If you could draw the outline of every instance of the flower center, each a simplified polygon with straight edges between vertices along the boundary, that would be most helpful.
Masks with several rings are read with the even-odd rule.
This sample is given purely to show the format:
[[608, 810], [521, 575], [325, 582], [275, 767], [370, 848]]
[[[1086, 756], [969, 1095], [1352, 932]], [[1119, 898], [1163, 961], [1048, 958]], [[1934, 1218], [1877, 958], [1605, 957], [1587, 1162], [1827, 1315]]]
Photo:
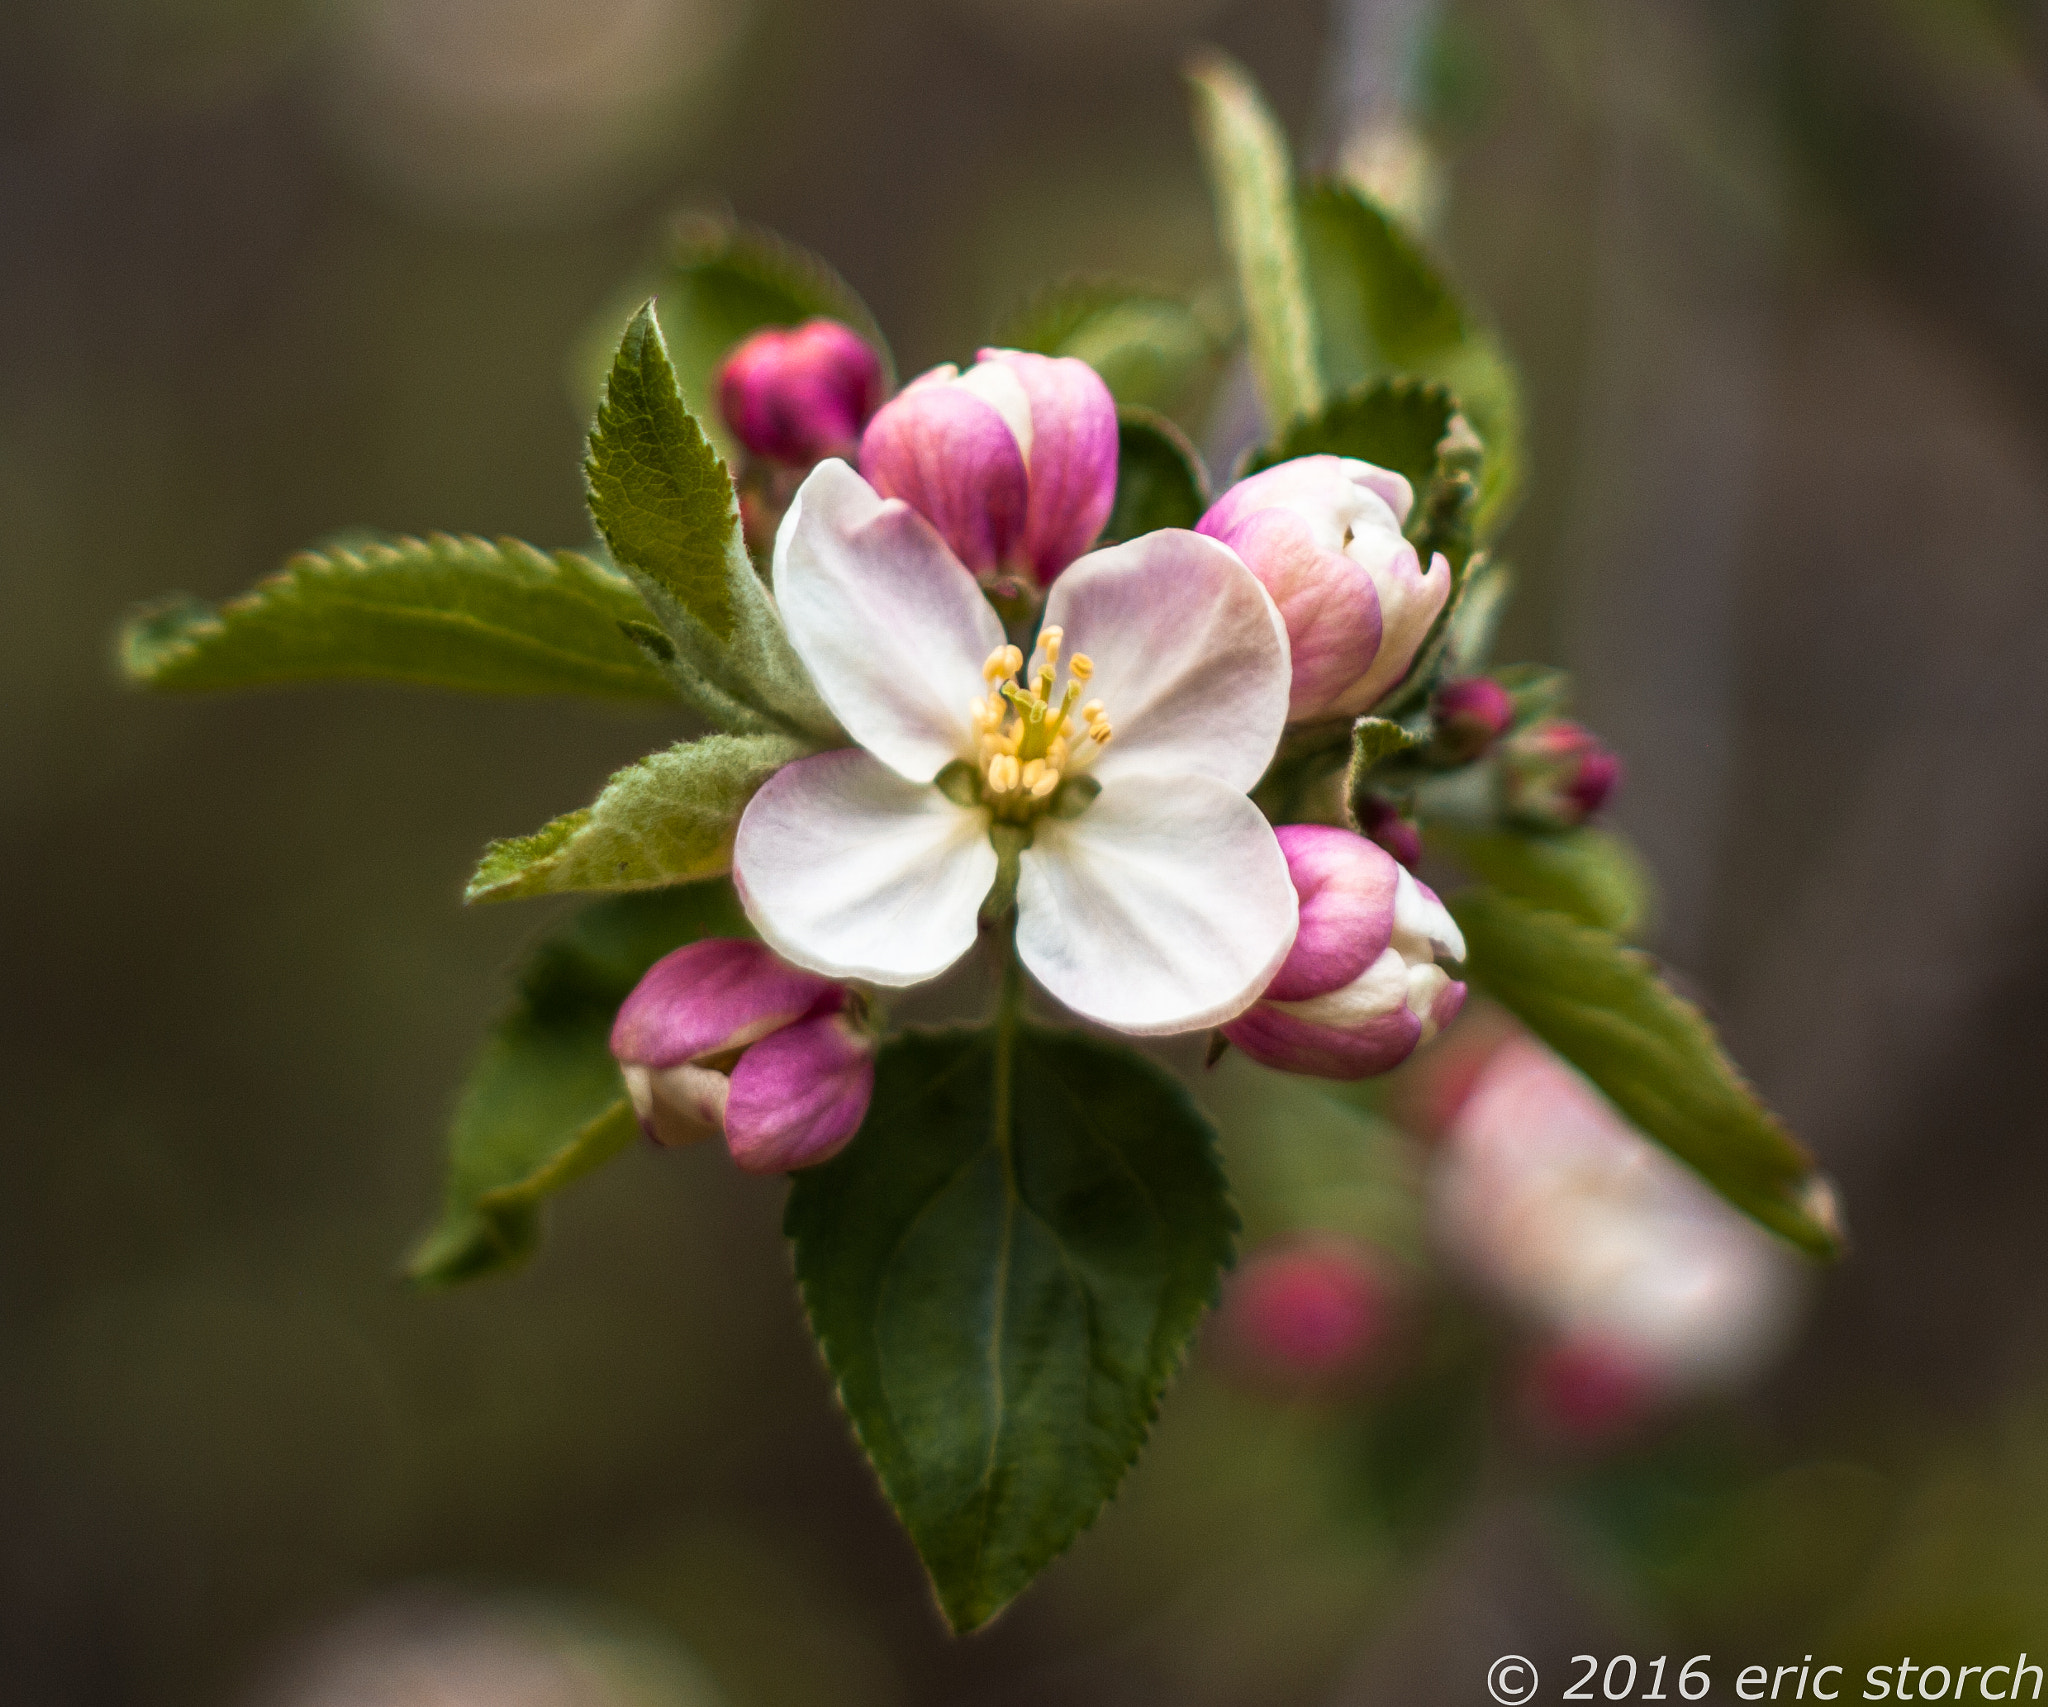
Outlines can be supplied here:
[[1020, 648], [1009, 644], [992, 651], [982, 671], [991, 691], [971, 702], [970, 717], [975, 739], [974, 763], [982, 798], [998, 819], [1026, 823], [1050, 809], [1063, 781], [1084, 771], [1113, 732], [1101, 699], [1080, 700], [1095, 667], [1086, 654], [1076, 652], [1065, 664], [1063, 688], [1061, 662], [1063, 631], [1055, 625], [1040, 632], [1027, 684], [1020, 681], [1026, 661]]

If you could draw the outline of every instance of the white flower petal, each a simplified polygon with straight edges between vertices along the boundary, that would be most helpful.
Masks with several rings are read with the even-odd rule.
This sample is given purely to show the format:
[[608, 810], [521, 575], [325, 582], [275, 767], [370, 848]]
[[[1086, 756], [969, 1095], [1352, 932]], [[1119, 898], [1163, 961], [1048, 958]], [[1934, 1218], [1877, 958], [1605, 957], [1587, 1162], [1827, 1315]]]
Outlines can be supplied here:
[[1270, 596], [1232, 551], [1214, 539], [1185, 530], [1162, 530], [1085, 556], [1064, 571], [1049, 596], [1044, 620], [1063, 629], [1067, 653], [1087, 653], [1096, 667], [1087, 693], [1102, 700], [1115, 733], [1092, 767], [1102, 781], [1141, 774], [1207, 775], [1243, 794], [1256, 783], [1270, 761], [1287, 717], [1292, 672], [1285, 626]]
[[968, 705], [988, 690], [980, 671], [990, 651], [1004, 643], [1002, 625], [975, 581], [925, 520], [900, 501], [884, 501], [844, 461], [823, 461], [804, 482], [778, 533], [774, 555], [774, 591], [794, 646], [812, 673], [819, 692], [853, 738], [900, 774], [916, 782], [929, 781], [942, 767], [972, 751]]
[[1291, 947], [1297, 927], [1297, 900], [1284, 855], [1270, 825], [1240, 790], [1210, 778], [1135, 776], [1117, 778], [1078, 818], [1041, 820], [1021, 859], [1017, 945], [1024, 964], [1050, 994], [1079, 1015], [1133, 1033], [1171, 1033], [1220, 1023], [1244, 1011], [1263, 991]]
[[1467, 951], [1461, 931], [1436, 893], [1404, 868], [1396, 875], [1395, 922], [1392, 944], [1412, 964], [1440, 957], [1463, 962]]
[[736, 839], [734, 874], [749, 917], [768, 945], [792, 964], [827, 976], [900, 987], [932, 977], [956, 961], [975, 941], [978, 908], [995, 880], [997, 861], [981, 810], [956, 806], [936, 789], [908, 782], [863, 751], [844, 749], [791, 763], [764, 785], [743, 814]]

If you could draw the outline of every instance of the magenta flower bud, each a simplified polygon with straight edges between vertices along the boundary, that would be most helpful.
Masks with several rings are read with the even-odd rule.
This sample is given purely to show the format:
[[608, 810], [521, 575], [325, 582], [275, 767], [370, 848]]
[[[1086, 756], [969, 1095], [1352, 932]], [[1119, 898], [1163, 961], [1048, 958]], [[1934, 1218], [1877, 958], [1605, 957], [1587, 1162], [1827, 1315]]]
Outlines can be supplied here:
[[1431, 707], [1436, 729], [1435, 756], [1451, 764], [1463, 764], [1483, 755], [1512, 724], [1516, 709], [1512, 696], [1498, 682], [1486, 677], [1475, 677], [1445, 683], [1433, 694]]
[[1583, 1445], [1605, 1444], [1637, 1423], [1665, 1397], [1657, 1370], [1622, 1343], [1587, 1334], [1548, 1345], [1535, 1355], [1524, 1372], [1521, 1391], [1524, 1407], [1542, 1430]]
[[644, 1132], [657, 1143], [676, 1145], [723, 1133], [736, 1162], [750, 1172], [778, 1172], [822, 1161], [842, 1147], [859, 1127], [871, 1095], [873, 1042], [847, 1015], [848, 993], [842, 985], [786, 965], [760, 942], [713, 938], [681, 947], [654, 964], [619, 1010], [610, 1042]]
[[1196, 527], [1233, 548], [1273, 596], [1289, 634], [1294, 675], [1288, 718], [1296, 723], [1354, 716], [1369, 710], [1404, 678], [1450, 591], [1449, 562], [1439, 553], [1424, 574], [1417, 552], [1401, 533], [1413, 499], [1406, 478], [1356, 459], [1322, 455], [1295, 459], [1256, 474], [1225, 491]]
[[1371, 840], [1391, 854], [1400, 864], [1412, 871], [1418, 868], [1423, 854], [1421, 833], [1413, 821], [1403, 816], [1393, 803], [1378, 795], [1368, 795], [1361, 806], [1360, 829]]
[[860, 472], [881, 496], [900, 498], [930, 521], [963, 564], [974, 574], [1019, 573], [1043, 586], [1096, 542], [1114, 503], [1118, 456], [1115, 400], [1091, 367], [1076, 358], [1053, 358], [1017, 351], [985, 350], [965, 375], [949, 364], [922, 375], [875, 415], [860, 443]]
[[1503, 805], [1509, 816], [1546, 828], [1570, 828], [1583, 823], [1601, 809], [1619, 783], [1623, 771], [1619, 758], [1584, 727], [1568, 720], [1545, 719], [1513, 734], [1503, 746]]
[[1229, 1363], [1263, 1384], [1291, 1390], [1326, 1388], [1364, 1375], [1385, 1354], [1399, 1315], [1396, 1287], [1364, 1248], [1349, 1240], [1325, 1236], [1290, 1245], [1271, 1245], [1253, 1253], [1227, 1282], [1217, 1321], [1222, 1348]]
[[1221, 1028], [1226, 1039], [1257, 1061], [1283, 1071], [1335, 1079], [1356, 1079], [1391, 1070], [1454, 1018], [1467, 992], [1436, 961], [1465, 958], [1462, 935], [1439, 899], [1374, 842], [1347, 830], [1317, 825], [1288, 825], [1276, 830], [1299, 901], [1299, 926], [1293, 947], [1258, 1003]]
[[828, 456], [853, 456], [863, 428], [883, 401], [883, 368], [878, 352], [842, 323], [820, 318], [793, 328], [768, 328], [751, 335], [728, 356], [720, 373], [719, 394], [722, 413], [735, 438], [754, 456], [805, 468]]

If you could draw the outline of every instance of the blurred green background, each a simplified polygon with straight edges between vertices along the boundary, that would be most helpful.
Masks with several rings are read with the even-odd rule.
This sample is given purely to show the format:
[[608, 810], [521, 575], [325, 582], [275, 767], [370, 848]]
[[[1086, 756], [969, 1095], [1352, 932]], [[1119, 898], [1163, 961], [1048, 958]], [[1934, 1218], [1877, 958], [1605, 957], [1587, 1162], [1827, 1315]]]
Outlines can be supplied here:
[[[1089, 0], [17, 0], [0, 15], [0, 934], [9, 1017], [0, 1034], [0, 1697], [45, 1707], [206, 1702], [1208, 1703], [1472, 1701], [1495, 1652], [1531, 1654], [1552, 1697], [1572, 1651], [1997, 1661], [2048, 1648], [2048, 1135], [2037, 1071], [2048, 1008], [2048, 714], [2048, 8], [2010, 0]], [[436, 1202], [442, 1126], [467, 1058], [545, 910], [462, 911], [456, 896], [484, 840], [531, 829], [672, 732], [661, 719], [340, 688], [215, 703], [140, 700], [114, 682], [108, 635], [126, 605], [171, 586], [223, 597], [338, 527], [463, 530], [582, 542], [573, 351], [678, 206], [728, 207], [828, 255], [876, 308], [906, 373], [959, 355], [1032, 286], [1080, 269], [1195, 288], [1221, 273], [1176, 67], [1194, 41], [1221, 42], [1263, 80], [1308, 159], [1331, 160], [1392, 102], [1443, 166], [1437, 242], [1522, 364], [1533, 419], [1531, 494], [1506, 543], [1525, 578], [1505, 649], [1581, 671], [1580, 708], [1632, 767], [1617, 814], [1664, 878], [1660, 939], [1759, 1083], [1841, 1179], [1859, 1243], [1768, 1380], [1739, 1403], [1600, 1460], [1504, 1449], [1424, 1538], [1361, 1498], [1355, 1418], [1237, 1395], [1198, 1357], [1122, 1502], [992, 1633], [951, 1641], [836, 1412], [792, 1297], [776, 1182], [740, 1177], [716, 1150], [633, 1155], [563, 1200], [542, 1258], [509, 1282], [423, 1299], [392, 1276]], [[470, 1693], [345, 1694], [335, 1654], [450, 1653]]]

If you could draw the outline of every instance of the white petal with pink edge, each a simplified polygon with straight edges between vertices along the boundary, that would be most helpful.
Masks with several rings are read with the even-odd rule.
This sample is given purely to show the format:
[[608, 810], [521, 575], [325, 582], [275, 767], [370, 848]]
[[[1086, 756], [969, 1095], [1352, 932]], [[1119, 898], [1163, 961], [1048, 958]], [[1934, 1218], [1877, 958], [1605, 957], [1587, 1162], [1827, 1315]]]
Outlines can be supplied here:
[[971, 748], [968, 705], [987, 690], [981, 669], [990, 652], [1005, 642], [1001, 623], [974, 581], [928, 523], [901, 501], [884, 500], [845, 463], [829, 459], [808, 476], [776, 537], [773, 588], [792, 642], [832, 711], [855, 741], [905, 778], [923, 783]]
[[1119, 777], [1076, 819], [1043, 819], [1021, 859], [1016, 943], [1024, 965], [1051, 995], [1078, 1014], [1127, 1033], [1165, 1034], [1215, 1025], [1243, 1011], [1263, 991], [1294, 941], [1298, 907], [1284, 856], [1269, 824], [1242, 792], [1206, 776]]
[[996, 876], [997, 860], [982, 811], [957, 806], [935, 788], [907, 781], [868, 753], [847, 749], [797, 761], [776, 774], [750, 802], [737, 833], [733, 872], [749, 917], [765, 941], [789, 962], [830, 977], [897, 986], [919, 983], [951, 966], [975, 941], [978, 910]]
[[1103, 702], [1115, 734], [1094, 762], [1093, 773], [1103, 782], [1138, 775], [1207, 776], [1242, 794], [1256, 783], [1270, 761], [1287, 718], [1292, 676], [1286, 630], [1272, 599], [1234, 552], [1215, 540], [1185, 530], [1163, 530], [1084, 556], [1059, 576], [1048, 599], [1044, 621], [1062, 628], [1068, 653], [1086, 653], [1095, 667], [1088, 691]]

